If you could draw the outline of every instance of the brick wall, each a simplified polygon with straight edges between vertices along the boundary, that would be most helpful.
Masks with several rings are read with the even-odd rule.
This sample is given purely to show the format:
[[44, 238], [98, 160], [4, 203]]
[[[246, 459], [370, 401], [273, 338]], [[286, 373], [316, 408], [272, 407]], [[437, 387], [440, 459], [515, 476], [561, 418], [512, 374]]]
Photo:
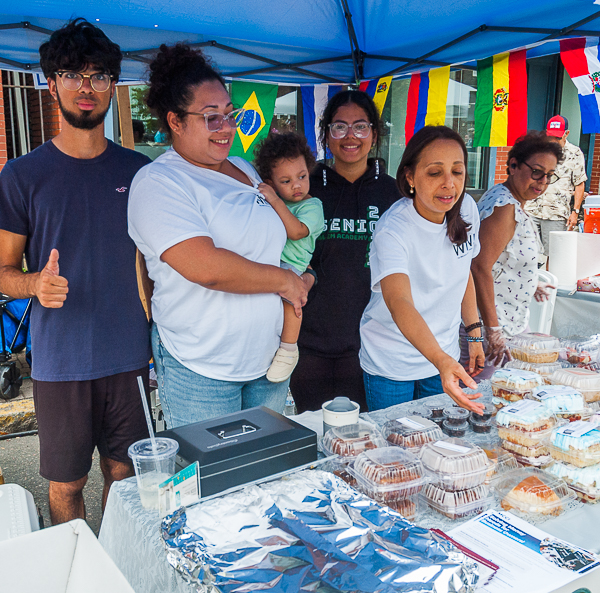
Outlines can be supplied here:
[[498, 147], [496, 150], [496, 162], [494, 178], [494, 184], [502, 183], [506, 180], [507, 176], [506, 171], [506, 165], [508, 157], [509, 152], [511, 147]]
[[[7, 161], [7, 149], [6, 128], [4, 106], [3, 88], [1, 84], [0, 85], [0, 171]], [[0, 77], [0, 81], [1, 83], [1, 75]]]
[[590, 187], [589, 194], [598, 194], [600, 191], [600, 135], [596, 135], [596, 140], [594, 144], [593, 160], [592, 165], [592, 169], [590, 183]]
[[[48, 90], [28, 90], [28, 102], [29, 118], [31, 141], [31, 149], [36, 148], [46, 141], [57, 135], [60, 131], [60, 118], [58, 104], [52, 97]], [[44, 125], [42, 135], [41, 122], [42, 116]], [[42, 113], [40, 113], [40, 97], [41, 95]]]

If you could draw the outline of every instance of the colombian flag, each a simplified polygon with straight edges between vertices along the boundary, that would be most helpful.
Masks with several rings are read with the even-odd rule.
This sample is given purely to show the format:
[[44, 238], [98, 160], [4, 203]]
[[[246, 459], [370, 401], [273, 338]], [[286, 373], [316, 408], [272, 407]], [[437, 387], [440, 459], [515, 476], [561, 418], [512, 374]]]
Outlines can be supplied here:
[[427, 125], [445, 125], [446, 107], [450, 70], [450, 65], [427, 72], [412, 74], [408, 93], [407, 114], [405, 128], [405, 139], [406, 145], [418, 130]]
[[272, 119], [274, 114], [275, 102], [277, 95], [278, 85], [273, 85], [233, 81], [231, 85], [231, 93], [232, 101], [235, 107], [242, 107], [246, 110], [242, 119], [238, 123], [237, 132], [229, 156], [250, 156], [250, 161], [253, 157], [252, 151], [247, 155], [250, 148], [255, 147], [262, 139], [268, 135]]
[[369, 81], [364, 81], [360, 83], [359, 90], [366, 92], [373, 100], [378, 110], [380, 118], [384, 107], [391, 83], [393, 77], [389, 76]]
[[527, 89], [526, 50], [503, 53], [477, 62], [477, 90], [475, 112], [474, 146], [485, 146], [496, 147], [513, 146], [516, 140], [527, 132]]

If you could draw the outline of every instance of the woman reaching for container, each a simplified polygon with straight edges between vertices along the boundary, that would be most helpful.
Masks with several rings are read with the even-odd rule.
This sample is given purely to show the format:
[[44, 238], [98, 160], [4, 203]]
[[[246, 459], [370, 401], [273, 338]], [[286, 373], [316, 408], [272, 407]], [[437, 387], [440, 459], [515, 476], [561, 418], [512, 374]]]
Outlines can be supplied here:
[[279, 216], [261, 195], [258, 186], [261, 181], [253, 167], [241, 158], [228, 158], [240, 112], [234, 108], [221, 78], [200, 53], [180, 43], [173, 47], [162, 46], [150, 69], [150, 86], [147, 101], [172, 139], [172, 148], [141, 170], [134, 179], [129, 202], [129, 232], [146, 259], [149, 276], [154, 281], [152, 345], [161, 399], [170, 428], [260, 405], [283, 411], [288, 382], [272, 383], [264, 376], [279, 345], [283, 317], [281, 296], [291, 302], [300, 316], [309, 284], [289, 270], [278, 267], [287, 234]]
[[479, 251], [479, 218], [474, 200], [465, 193], [467, 169], [467, 150], [461, 137], [450, 128], [429, 126], [421, 129], [409, 141], [398, 169], [397, 182], [402, 198], [387, 211], [377, 224], [371, 249], [371, 275], [372, 295], [361, 321], [361, 348], [360, 355], [369, 410], [376, 410], [407, 401], [445, 392], [464, 408], [480, 413], [484, 405], [473, 401], [480, 394], [468, 395], [459, 387], [459, 380], [473, 389], [476, 385], [472, 378], [483, 369], [484, 358], [480, 328], [475, 326], [469, 337], [469, 374], [457, 360], [460, 353], [458, 335], [461, 320], [467, 325], [479, 326], [474, 283], [470, 271], [471, 261]]
[[547, 139], [542, 133], [530, 133], [516, 142], [508, 155], [507, 169], [508, 179], [503, 183], [494, 186], [483, 195], [478, 204], [481, 221], [481, 251], [473, 262], [472, 271], [477, 291], [477, 302], [484, 325], [487, 343], [486, 356], [489, 364], [481, 378], [489, 378], [495, 367], [503, 365], [503, 360], [510, 358], [505, 339], [527, 330], [531, 297], [540, 301], [548, 298], [547, 285], [538, 283], [538, 257], [542, 247], [534, 223], [523, 208], [525, 203], [542, 195], [549, 185], [558, 179], [554, 171], [563, 154], [560, 145]]
[[332, 168], [320, 163], [313, 172], [310, 181], [311, 194], [322, 201], [326, 228], [317, 241], [311, 264], [319, 281], [309, 294], [309, 301], [304, 309], [302, 329], [299, 337], [300, 360], [291, 378], [291, 389], [299, 412], [320, 408], [323, 403], [338, 396], [347, 396], [366, 410], [365, 395], [358, 353], [360, 348], [359, 322], [370, 295], [370, 279], [368, 256], [371, 237], [376, 221], [400, 196], [394, 180], [380, 169], [378, 160], [369, 160], [370, 151], [378, 146], [380, 135], [380, 120], [377, 109], [369, 95], [360, 91], [344, 91], [333, 96], [326, 107], [320, 125], [321, 139], [335, 157]]

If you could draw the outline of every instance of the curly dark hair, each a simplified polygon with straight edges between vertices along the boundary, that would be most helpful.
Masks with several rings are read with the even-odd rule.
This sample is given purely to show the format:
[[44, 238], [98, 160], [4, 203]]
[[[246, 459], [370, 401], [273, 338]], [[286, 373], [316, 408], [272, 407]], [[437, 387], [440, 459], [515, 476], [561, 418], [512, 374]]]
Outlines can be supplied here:
[[206, 82], [215, 80], [220, 82], [225, 89], [225, 81], [202, 51], [193, 49], [188, 44], [178, 43], [173, 46], [161, 45], [159, 51], [149, 67], [149, 87], [146, 98], [146, 103], [156, 117], [160, 120], [162, 129], [171, 139], [171, 132], [167, 118], [168, 113], [172, 112], [182, 119], [186, 117], [186, 111], [193, 99], [193, 91], [196, 86]]
[[323, 146], [326, 146], [327, 135], [329, 127], [339, 108], [345, 105], [354, 104], [363, 109], [367, 115], [369, 121], [372, 125], [372, 130], [375, 135], [375, 144], [376, 152], [378, 152], [383, 129], [379, 113], [371, 97], [365, 92], [358, 90], [347, 90], [335, 94], [328, 102], [323, 113], [320, 123], [320, 140]]
[[507, 175], [510, 175], [510, 169], [509, 162], [514, 157], [518, 165], [522, 164], [534, 154], [548, 154], [555, 155], [558, 164], [564, 159], [564, 153], [559, 143], [547, 136], [545, 132], [529, 131], [527, 134], [518, 138], [508, 154], [506, 168]]
[[89, 66], [94, 66], [111, 75], [114, 81], [118, 81], [121, 71], [122, 54], [119, 45], [111, 41], [102, 30], [82, 18], [76, 18], [52, 33], [49, 40], [42, 44], [39, 49], [40, 57], [40, 64], [45, 78], [55, 80], [55, 73], [62, 70], [79, 71]]
[[[467, 170], [468, 154], [466, 146], [462, 138], [457, 132], [446, 126], [425, 126], [413, 135], [407, 145], [398, 168], [396, 177], [397, 185], [402, 196], [414, 199], [410, 191], [410, 185], [406, 176], [409, 171], [414, 172], [424, 149], [433, 142], [437, 140], [451, 140], [459, 144], [464, 156], [465, 171]], [[468, 180], [466, 176], [462, 193], [457, 201], [450, 210], [446, 213], [447, 235], [452, 243], [459, 245], [467, 240], [470, 227], [464, 220], [460, 213]]]
[[287, 133], [272, 133], [259, 144], [255, 151], [254, 163], [260, 175], [263, 180], [272, 179], [272, 170], [278, 160], [285, 159], [294, 159], [301, 156], [304, 157], [308, 172], [312, 170], [316, 162], [315, 157], [310, 147], [308, 146], [306, 138], [296, 133], [291, 132]]

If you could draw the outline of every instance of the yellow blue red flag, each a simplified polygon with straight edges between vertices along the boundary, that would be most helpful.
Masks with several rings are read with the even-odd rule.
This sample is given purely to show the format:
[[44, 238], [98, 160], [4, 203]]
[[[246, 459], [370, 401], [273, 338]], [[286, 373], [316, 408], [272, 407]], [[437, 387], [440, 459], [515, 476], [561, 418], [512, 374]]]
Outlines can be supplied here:
[[245, 111], [243, 117], [238, 123], [237, 132], [230, 152], [230, 156], [241, 156], [252, 160], [254, 149], [262, 139], [268, 135], [275, 108], [278, 86], [274, 85], [233, 81], [231, 87], [232, 101], [235, 107], [243, 107]]

